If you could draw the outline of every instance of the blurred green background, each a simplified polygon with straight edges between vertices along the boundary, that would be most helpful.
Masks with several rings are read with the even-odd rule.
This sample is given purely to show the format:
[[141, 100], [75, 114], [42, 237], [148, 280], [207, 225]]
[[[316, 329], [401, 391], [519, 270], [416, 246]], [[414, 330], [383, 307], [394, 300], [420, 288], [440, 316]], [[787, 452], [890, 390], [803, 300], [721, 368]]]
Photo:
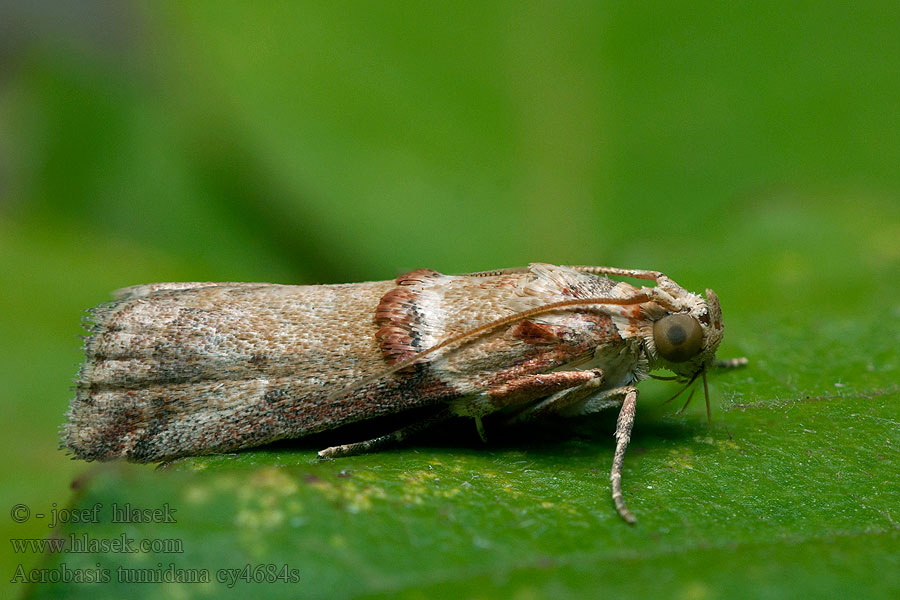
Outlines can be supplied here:
[[[452, 273], [547, 262], [660, 269], [691, 290], [713, 287], [721, 296], [728, 330], [721, 356], [749, 355], [751, 367], [712, 385], [718, 416], [755, 448], [773, 447], [790, 456], [777, 437], [756, 439], [780, 407], [815, 396], [823, 428], [846, 417], [826, 445], [837, 455], [871, 449], [874, 509], [841, 526], [861, 547], [831, 554], [835, 568], [790, 587], [791, 574], [759, 567], [760, 597], [789, 597], [799, 589], [826, 596], [880, 581], [872, 596], [898, 591], [897, 577], [881, 574], [898, 563], [898, 357], [900, 322], [900, 10], [895, 2], [699, 3], [381, 2], [108, 2], [0, 3], [0, 400], [7, 428], [0, 440], [3, 510], [17, 502], [36, 507], [70, 502], [69, 482], [88, 468], [57, 451], [57, 435], [79, 359], [80, 311], [109, 298], [110, 289], [154, 281], [213, 280], [320, 283], [386, 279], [419, 266]], [[510, 565], [483, 557], [445, 577], [462, 595], [581, 593], [582, 563], [537, 562], [528, 580], [490, 578]], [[746, 575], [708, 575], [698, 564], [687, 580], [673, 574], [672, 596], [720, 597]], [[672, 419], [663, 455], [707, 439], [696, 412], [679, 421], [662, 409], [652, 421]], [[440, 593], [435, 578], [380, 586], [365, 577], [334, 594]], [[707, 524], [716, 514], [697, 511], [678, 522], [692, 524], [672, 547], [709, 552]], [[626, 495], [649, 494], [639, 468], [654, 465], [652, 436], [641, 440], [648, 452], [626, 458]], [[589, 495], [607, 512], [608, 431], [588, 454], [600, 471]], [[792, 530], [788, 516], [785, 540], [815, 540], [844, 509], [833, 507]], [[594, 572], [608, 575], [641, 555], [645, 538], [615, 538], [622, 555], [608, 555]], [[3, 538], [46, 535], [46, 525], [2, 518]], [[644, 593], [665, 554], [658, 552], [625, 592]], [[1, 567], [7, 581], [16, 564], [36, 565], [43, 559], [4, 551]], [[614, 518], [589, 528], [594, 540], [621, 526]], [[670, 388], [649, 386], [642, 399], [657, 406]], [[744, 529], [719, 525], [721, 539], [740, 540]], [[306, 573], [305, 595], [328, 596]], [[879, 398], [878, 417], [849, 419], [868, 411], [871, 398]], [[765, 563], [770, 553], [753, 546], [752, 560]], [[683, 498], [665, 509], [679, 511], [695, 501]], [[816, 496], [815, 486], [801, 489], [797, 497]], [[637, 516], [652, 519], [652, 502]], [[711, 436], [728, 439], [721, 425]], [[863, 533], [883, 536], [872, 545]]]

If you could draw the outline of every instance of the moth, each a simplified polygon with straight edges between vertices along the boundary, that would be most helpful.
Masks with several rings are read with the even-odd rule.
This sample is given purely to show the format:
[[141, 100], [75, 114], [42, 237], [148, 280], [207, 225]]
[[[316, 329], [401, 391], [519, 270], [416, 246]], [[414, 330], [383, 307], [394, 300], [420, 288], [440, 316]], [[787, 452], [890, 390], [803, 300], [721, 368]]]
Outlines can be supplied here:
[[[714, 291], [694, 295], [658, 271], [534, 263], [525, 268], [452, 275], [419, 268], [394, 280], [334, 285], [279, 285], [263, 283], [155, 283], [117, 290], [115, 300], [88, 311], [83, 362], [62, 434], [62, 445], [79, 459], [157, 462], [185, 456], [234, 451], [282, 439], [300, 437], [390, 415], [407, 415], [412, 421], [378, 436], [324, 449], [318, 455], [327, 458], [374, 451], [454, 417], [470, 417], [484, 439], [484, 417], [502, 425], [541, 420], [550, 415], [575, 417], [618, 406], [615, 452], [610, 477], [614, 506], [628, 523], [636, 520], [624, 502], [621, 483], [623, 459], [634, 421], [638, 391], [635, 385], [661, 367], [687, 386], [702, 377], [709, 407], [706, 378], [723, 335], [722, 312]], [[609, 276], [653, 282], [640, 287]]]

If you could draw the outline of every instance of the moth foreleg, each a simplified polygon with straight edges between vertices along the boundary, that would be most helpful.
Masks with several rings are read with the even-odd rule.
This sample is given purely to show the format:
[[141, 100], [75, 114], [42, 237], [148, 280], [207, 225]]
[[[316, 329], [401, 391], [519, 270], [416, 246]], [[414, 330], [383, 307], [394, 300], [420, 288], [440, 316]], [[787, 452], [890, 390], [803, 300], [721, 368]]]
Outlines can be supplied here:
[[745, 357], [738, 357], [740, 358], [735, 358], [723, 360], [718, 360], [713, 363], [713, 367], [717, 369], [730, 369], [742, 367], [748, 365], [748, 359]]
[[605, 391], [597, 394], [590, 398], [579, 410], [578, 416], [592, 414], [616, 407], [621, 407], [624, 401], [625, 393], [621, 391], [624, 388], [616, 388], [614, 389]]
[[[625, 386], [598, 393], [589, 399], [579, 411], [580, 415], [589, 414], [621, 405], [615, 435], [617, 441], [616, 448], [610, 475], [612, 491], [612, 497], [618, 514], [629, 523], [633, 523], [637, 520], [625, 504], [621, 486], [622, 471], [625, 451], [629, 442], [635, 415], [637, 394], [637, 388], [630, 386]], [[545, 414], [556, 408], [565, 408], [583, 397], [582, 388], [569, 391], [573, 398], [569, 400], [565, 392], [550, 398], [534, 407], [535, 412], [541, 411]], [[589, 389], [589, 393], [594, 391]]]
[[624, 501], [621, 485], [622, 471], [625, 451], [629, 442], [636, 410], [637, 388], [630, 386], [625, 386], [611, 391], [607, 394], [603, 394], [610, 400], [615, 396], [623, 397], [622, 404], [618, 417], [615, 435], [617, 443], [610, 475], [612, 490], [612, 498], [618, 513], [623, 519], [632, 524], [636, 522], [636, 518], [628, 509]]
[[616, 406], [621, 405], [615, 435], [617, 443], [610, 475], [612, 491], [612, 497], [618, 514], [629, 523], [635, 523], [636, 519], [625, 504], [621, 486], [622, 471], [625, 451], [629, 442], [635, 414], [638, 389], [632, 386], [625, 386], [602, 392], [590, 398], [580, 410], [578, 414], [590, 414]]
[[[506, 421], [507, 424], [513, 424], [537, 421], [547, 416], [563, 414], [569, 409], [591, 395], [597, 394], [597, 388], [603, 384], [604, 380], [601, 371], [595, 370], [599, 375], [585, 382], [578, 386], [560, 391], [541, 401], [526, 408]], [[578, 410], [580, 414], [584, 410]]]
[[499, 409], [535, 401], [543, 397], [548, 396], [589, 384], [593, 387], [600, 385], [604, 380], [604, 374], [602, 370], [596, 369], [587, 371], [572, 370], [530, 375], [515, 378], [497, 386], [488, 389], [485, 393], [490, 403], [495, 409]]
[[454, 404], [453, 410], [456, 415], [474, 417], [479, 435], [486, 442], [486, 437], [480, 417], [503, 410], [527, 405], [548, 396], [553, 397], [562, 393], [588, 384], [593, 388], [603, 383], [604, 375], [601, 369], [586, 371], [561, 371], [528, 375], [513, 378], [471, 396], [467, 396]]
[[[603, 383], [605, 375], [601, 369], [586, 371], [562, 371], [524, 376], [512, 379], [485, 392], [488, 403], [488, 412], [529, 404], [548, 396], [546, 400], [539, 402], [533, 407], [528, 407], [520, 414], [529, 414], [521, 420], [532, 420], [555, 410], [562, 410], [563, 404], [569, 405], [584, 396], [580, 394], [568, 400], [569, 396], [579, 390], [585, 389], [590, 393]], [[480, 424], [480, 414], [476, 418], [476, 424], [479, 428], [479, 433], [484, 440], [483, 428]], [[507, 422], [516, 422], [517, 418], [513, 417]], [[546, 405], [546, 411], [539, 408]], [[557, 403], [559, 408], [553, 408]]]
[[324, 459], [375, 452], [391, 444], [397, 443], [408, 437], [424, 430], [453, 416], [449, 410], [443, 410], [430, 417], [403, 427], [385, 435], [359, 442], [329, 447], [318, 452], [318, 457]]

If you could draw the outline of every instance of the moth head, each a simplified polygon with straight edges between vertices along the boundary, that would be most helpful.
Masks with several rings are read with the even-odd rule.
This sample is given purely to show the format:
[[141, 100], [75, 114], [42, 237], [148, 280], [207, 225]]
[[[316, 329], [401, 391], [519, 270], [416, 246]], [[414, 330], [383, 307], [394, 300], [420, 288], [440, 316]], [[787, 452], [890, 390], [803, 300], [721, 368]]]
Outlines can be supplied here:
[[717, 296], [712, 290], [706, 289], [706, 298], [693, 294], [682, 312], [666, 312], [653, 322], [652, 331], [653, 348], [658, 365], [670, 370], [681, 377], [692, 378], [709, 368], [714, 359], [716, 351], [721, 341], [723, 328], [721, 310]]

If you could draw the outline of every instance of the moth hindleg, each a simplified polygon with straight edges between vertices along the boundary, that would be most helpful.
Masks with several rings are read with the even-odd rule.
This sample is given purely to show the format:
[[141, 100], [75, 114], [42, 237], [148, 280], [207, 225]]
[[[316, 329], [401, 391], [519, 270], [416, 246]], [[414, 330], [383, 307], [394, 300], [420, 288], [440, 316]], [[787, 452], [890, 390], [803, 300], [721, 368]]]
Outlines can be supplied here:
[[448, 410], [442, 410], [436, 414], [420, 421], [415, 422], [385, 435], [359, 442], [329, 447], [318, 452], [319, 458], [331, 458], [375, 452], [391, 444], [399, 442], [438, 423], [445, 421], [454, 415]]

